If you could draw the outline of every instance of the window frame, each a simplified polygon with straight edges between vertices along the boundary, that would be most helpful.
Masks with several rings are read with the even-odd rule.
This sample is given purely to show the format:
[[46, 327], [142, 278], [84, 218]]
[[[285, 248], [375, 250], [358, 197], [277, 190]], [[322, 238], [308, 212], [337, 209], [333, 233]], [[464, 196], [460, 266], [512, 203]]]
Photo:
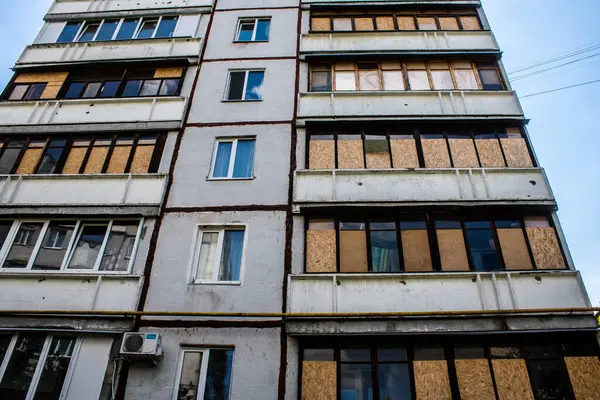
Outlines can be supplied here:
[[[212, 180], [216, 181], [223, 180], [229, 181], [234, 180], [253, 180], [257, 177], [254, 174], [254, 169], [256, 157], [256, 137], [248, 136], [249, 137], [221, 138], [216, 138], [211, 161], [210, 172], [206, 180]], [[237, 154], [237, 146], [240, 141], [253, 141], [255, 145], [254, 159], [253, 159], [251, 175], [250, 177], [233, 177], [234, 170]], [[232, 143], [232, 148], [229, 162], [227, 177], [214, 177], [214, 171], [220, 142], [221, 143]]]
[[[265, 43], [270, 41], [270, 32], [272, 16], [266, 16], [264, 17], [242, 17], [238, 18], [238, 21], [233, 42], [236, 43]], [[264, 40], [257, 40], [256, 36], [258, 28], [258, 21], [269, 21], [269, 35], [268, 39]], [[253, 29], [252, 36], [250, 40], [240, 40], [239, 38], [241, 31], [242, 25], [249, 23], [252, 21], [253, 25]]]
[[[42, 100], [43, 92], [47, 89], [48, 82], [15, 82], [11, 85], [7, 85], [8, 90], [5, 99], [7, 101], [15, 102], [22, 101], [37, 101]], [[45, 85], [41, 93], [39, 98], [31, 99], [26, 98], [33, 88], [33, 87], [37, 85]], [[27, 87], [21, 98], [17, 99], [12, 99], [10, 98], [13, 92], [18, 86], [23, 86]], [[47, 100], [52, 100], [51, 98]]]
[[[59, 42], [58, 37], [54, 43], [58, 44], [71, 43], [79, 43], [102, 42], [117, 41], [138, 40], [161, 39], [168, 39], [178, 37], [175, 33], [177, 32], [181, 19], [181, 15], [172, 15], [169, 14], [165, 15], [155, 16], [137, 17], [137, 25], [131, 38], [127, 39], [116, 39], [119, 32], [123, 24], [126, 19], [133, 19], [130, 17], [97, 19], [81, 20], [81, 25], [74, 38], [71, 42]], [[177, 18], [173, 36], [167, 37], [155, 38], [163, 18]], [[114, 21], [118, 21], [117, 25], [110, 39], [106, 40], [96, 40], [102, 28], [106, 21]], [[157, 24], [150, 38], [146, 38], [138, 39], [139, 34], [143, 25], [146, 20], [153, 20], [157, 18]], [[88, 26], [98, 23], [99, 25], [92, 39], [88, 41], [79, 42]], [[73, 21], [67, 21], [65, 24], [61, 33], [61, 35], [68, 23]]]
[[[246, 93], [249, 75], [250, 72], [263, 72], [263, 78], [262, 87], [264, 87], [266, 72], [266, 68], [252, 68], [248, 69], [229, 69], [227, 73], [227, 79], [226, 86], [222, 102], [259, 102], [264, 100], [263, 96], [259, 99], [246, 99]], [[242, 99], [230, 99], [228, 98], [230, 90], [231, 80], [231, 74], [237, 72], [245, 72], [244, 83], [242, 90]]]

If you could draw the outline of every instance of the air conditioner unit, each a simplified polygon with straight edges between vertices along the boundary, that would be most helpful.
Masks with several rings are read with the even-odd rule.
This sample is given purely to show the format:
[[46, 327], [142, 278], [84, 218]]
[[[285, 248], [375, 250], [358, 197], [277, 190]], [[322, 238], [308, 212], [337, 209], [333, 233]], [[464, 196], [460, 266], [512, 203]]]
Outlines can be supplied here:
[[121, 345], [120, 354], [129, 361], [142, 360], [150, 361], [155, 365], [162, 359], [163, 353], [161, 345], [161, 334], [144, 332], [129, 332], [124, 334], [124, 337]]

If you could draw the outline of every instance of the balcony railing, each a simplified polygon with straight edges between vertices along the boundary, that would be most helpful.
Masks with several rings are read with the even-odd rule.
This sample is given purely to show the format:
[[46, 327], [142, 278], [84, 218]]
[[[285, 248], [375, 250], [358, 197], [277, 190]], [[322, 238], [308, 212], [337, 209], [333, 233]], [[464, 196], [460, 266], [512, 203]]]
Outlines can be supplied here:
[[163, 0], [159, 1], [153, 0], [138, 0], [134, 1], [130, 0], [55, 0], [48, 13], [49, 15], [58, 14], [69, 14], [82, 13], [105, 12], [130, 11], [135, 11], [151, 9], [168, 9], [186, 7], [208, 7], [212, 5], [212, 1], [208, 0]]

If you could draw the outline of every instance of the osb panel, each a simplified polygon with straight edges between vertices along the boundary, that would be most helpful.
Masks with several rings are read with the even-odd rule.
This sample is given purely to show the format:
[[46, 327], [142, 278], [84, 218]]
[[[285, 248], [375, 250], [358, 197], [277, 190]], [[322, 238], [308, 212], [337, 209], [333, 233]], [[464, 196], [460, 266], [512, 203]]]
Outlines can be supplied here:
[[496, 400], [491, 376], [489, 368], [488, 360], [484, 359], [467, 359], [465, 360], [455, 360], [455, 364], [461, 400]]
[[445, 271], [465, 271], [469, 270], [469, 265], [463, 233], [461, 229], [445, 229], [443, 230], [437, 230], [437, 237], [439, 246], [442, 269]]
[[335, 144], [334, 140], [311, 140], [309, 143], [309, 169], [335, 169]]
[[110, 159], [108, 167], [106, 173], [124, 173], [131, 150], [131, 146], [116, 146], [114, 149]]
[[341, 231], [340, 232], [340, 272], [368, 272], [366, 237], [366, 231]]
[[472, 140], [460, 139], [449, 139], [449, 143], [454, 167], [459, 168], [474, 168], [479, 167], [479, 163], [477, 157], [474, 144]]
[[499, 400], [534, 400], [527, 369], [525, 361], [521, 359], [497, 359], [492, 361], [493, 372], [498, 392]]
[[107, 147], [94, 147], [91, 152], [85, 168], [84, 173], [101, 173], [109, 148]]
[[58, 84], [62, 85], [62, 84], [66, 79], [68, 75], [68, 72], [49, 72], [47, 73], [25, 73], [19, 74], [15, 80], [15, 83], [42, 83], [44, 82]]
[[523, 168], [532, 167], [533, 164], [524, 138], [501, 138], [500, 140], [503, 148], [507, 163], [508, 167]]
[[558, 241], [553, 227], [538, 228], [531, 228], [527, 227], [526, 230], [529, 241], [534, 257], [537, 269], [565, 269], [566, 267], [565, 261], [562, 255]]
[[173, 67], [171, 68], [157, 68], [155, 71], [154, 78], [178, 78], [182, 76], [183, 74], [183, 68], [181, 67]]
[[445, 360], [436, 360], [434, 361], [414, 361], [413, 365], [416, 395], [418, 400], [448, 400], [452, 399], [449, 379], [448, 374], [447, 364]]
[[416, 28], [415, 21], [413, 17], [400, 17], [402, 16], [398, 17], [397, 18], [398, 25], [400, 30], [416, 30]]
[[312, 18], [312, 30], [315, 31], [330, 31], [331, 29], [331, 22], [330, 18]]
[[42, 148], [34, 148], [32, 149], [27, 149], [24, 154], [22, 158], [18, 168], [16, 172], [18, 174], [30, 174], [34, 173], [35, 168], [42, 154], [43, 150]]
[[82, 163], [86, 153], [88, 149], [87, 147], [82, 147], [80, 148], [73, 148], [70, 152], [63, 168], [62, 173], [65, 174], [78, 174]]
[[505, 165], [500, 146], [497, 139], [475, 139], [477, 149], [482, 166], [483, 167], [504, 167]]
[[45, 88], [41, 96], [39, 97], [42, 99], [54, 99], [57, 97], [60, 90], [62, 86], [62, 83], [58, 84], [48, 84]]
[[401, 233], [405, 267], [406, 272], [411, 272], [432, 271], [432, 264], [428, 237], [426, 230], [403, 230]]
[[337, 366], [335, 361], [303, 361], [302, 366], [302, 400], [336, 400], [337, 394]]
[[419, 168], [419, 162], [416, 147], [415, 140], [407, 139], [405, 140], [390, 140], [392, 153], [393, 167], [396, 168]]
[[375, 153], [367, 153], [366, 158], [367, 168], [372, 169], [386, 169], [391, 168], [389, 152], [379, 152]]
[[355, 18], [355, 29], [358, 31], [370, 31], [374, 30], [373, 19], [371, 18]]
[[336, 272], [336, 234], [335, 230], [308, 230], [307, 233], [306, 271], [310, 273], [321, 273]]
[[357, 169], [364, 168], [364, 157], [362, 140], [338, 140], [338, 169]]
[[600, 398], [600, 362], [598, 357], [565, 357], [565, 363], [566, 363], [570, 378], [577, 400], [592, 400]]
[[154, 146], [138, 146], [134, 155], [130, 169], [129, 173], [148, 173], [150, 164], [153, 154], [154, 150]]
[[458, 30], [459, 28], [456, 18], [452, 17], [440, 17], [439, 20], [440, 26], [442, 30]]
[[393, 17], [381, 16], [377, 16], [379, 17], [376, 17], [377, 30], [395, 30], [394, 21], [393, 22]]
[[497, 230], [503, 257], [505, 262], [506, 268], [510, 270], [527, 269], [533, 269], [524, 235], [521, 229], [499, 229]]
[[478, 18], [474, 16], [464, 16], [460, 17], [462, 25], [464, 30], [480, 30], [481, 28]]
[[445, 139], [421, 139], [425, 162], [426, 168], [450, 168], [451, 166], [447, 145]]

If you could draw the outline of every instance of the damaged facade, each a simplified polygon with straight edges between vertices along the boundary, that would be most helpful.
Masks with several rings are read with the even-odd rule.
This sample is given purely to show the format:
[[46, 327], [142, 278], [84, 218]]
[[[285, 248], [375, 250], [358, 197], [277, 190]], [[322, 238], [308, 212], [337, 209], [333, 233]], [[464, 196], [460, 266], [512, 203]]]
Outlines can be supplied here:
[[[556, 213], [557, 203], [529, 138], [522, 109], [504, 70], [499, 47], [478, 0], [245, 0], [55, 0], [34, 43], [23, 50], [0, 101], [0, 399], [130, 400], [255, 399], [291, 400], [450, 399], [594, 399], [600, 392], [600, 368], [596, 324], [580, 274], [574, 267]], [[124, 334], [138, 331], [148, 343], [161, 338], [156, 353], [146, 359], [121, 352]]]

